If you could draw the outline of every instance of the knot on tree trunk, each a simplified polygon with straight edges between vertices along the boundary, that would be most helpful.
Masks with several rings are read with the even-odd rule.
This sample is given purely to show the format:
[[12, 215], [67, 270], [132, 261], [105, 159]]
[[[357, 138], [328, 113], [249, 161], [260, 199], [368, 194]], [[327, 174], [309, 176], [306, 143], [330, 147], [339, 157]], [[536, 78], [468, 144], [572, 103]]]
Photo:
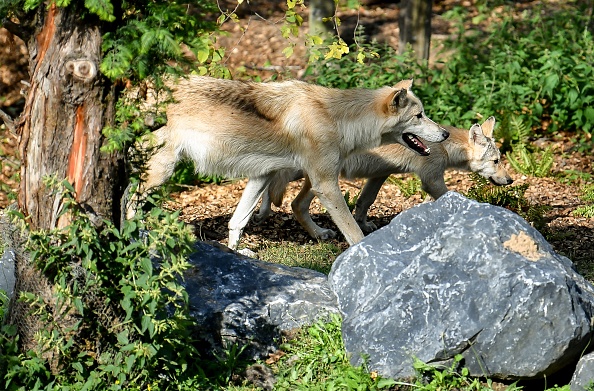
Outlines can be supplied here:
[[87, 58], [74, 58], [65, 62], [64, 67], [67, 75], [70, 75], [76, 80], [86, 83], [90, 82], [94, 80], [97, 74], [97, 67], [96, 63], [92, 60]]

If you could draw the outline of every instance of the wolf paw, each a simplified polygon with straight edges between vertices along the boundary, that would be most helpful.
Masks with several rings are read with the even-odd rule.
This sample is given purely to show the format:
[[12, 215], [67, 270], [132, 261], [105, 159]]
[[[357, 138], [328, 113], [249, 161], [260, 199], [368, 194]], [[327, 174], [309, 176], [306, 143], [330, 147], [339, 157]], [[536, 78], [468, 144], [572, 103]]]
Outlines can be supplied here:
[[257, 254], [253, 251], [247, 248], [245, 248], [237, 250], [237, 254], [238, 253], [247, 257], [252, 258], [256, 258]]
[[327, 229], [319, 228], [315, 233], [313, 236], [317, 239], [322, 240], [326, 240], [335, 238], [338, 234], [336, 232], [330, 229]]
[[361, 229], [364, 233], [370, 233], [376, 230], [377, 230], [377, 226], [374, 223], [366, 221], [362, 221], [358, 222]]
[[260, 212], [254, 214], [252, 218], [253, 222], [255, 225], [259, 225], [265, 221], [268, 217], [270, 213], [266, 213], [262, 211], [258, 211]]

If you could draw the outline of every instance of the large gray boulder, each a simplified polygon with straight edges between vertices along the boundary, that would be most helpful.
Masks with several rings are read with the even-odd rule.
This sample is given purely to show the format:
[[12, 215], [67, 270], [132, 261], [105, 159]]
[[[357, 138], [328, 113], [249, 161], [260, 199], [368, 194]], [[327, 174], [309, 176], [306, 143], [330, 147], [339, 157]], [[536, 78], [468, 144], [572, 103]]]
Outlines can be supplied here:
[[196, 252], [189, 258], [192, 268], [185, 273], [185, 285], [189, 296], [191, 314], [198, 322], [197, 338], [207, 343], [207, 350], [221, 351], [228, 343], [236, 343], [239, 347], [248, 346], [244, 353], [255, 359], [265, 357], [277, 348], [281, 335], [304, 325], [311, 324], [317, 320], [329, 318], [330, 313], [339, 313], [336, 298], [328, 284], [326, 275], [307, 269], [273, 264], [245, 257], [215, 243], [196, 242]]
[[570, 391], [579, 391], [594, 390], [594, 353], [590, 353], [580, 358], [573, 376], [570, 383]]
[[448, 365], [457, 353], [464, 357], [463, 363], [473, 376], [488, 376], [495, 379], [530, 379], [552, 374], [568, 363], [575, 362], [593, 336], [591, 321], [594, 311], [594, 288], [575, 271], [570, 260], [555, 253], [543, 237], [523, 219], [506, 209], [469, 200], [457, 193], [449, 192], [433, 203], [425, 203], [401, 213], [387, 226], [370, 235], [338, 257], [329, 276], [330, 283], [339, 300], [339, 306], [344, 318], [343, 335], [346, 350], [352, 354], [352, 364], [359, 365], [364, 354], [369, 356], [368, 366], [386, 377], [400, 378], [414, 375], [413, 356], [427, 363]]

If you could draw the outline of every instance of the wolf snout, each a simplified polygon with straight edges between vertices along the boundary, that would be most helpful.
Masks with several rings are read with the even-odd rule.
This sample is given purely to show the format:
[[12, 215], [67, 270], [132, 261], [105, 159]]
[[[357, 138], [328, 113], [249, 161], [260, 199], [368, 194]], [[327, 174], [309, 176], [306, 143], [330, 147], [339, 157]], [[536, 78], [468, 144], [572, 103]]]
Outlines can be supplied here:
[[443, 140], [446, 140], [450, 135], [450, 133], [444, 128], [440, 127], [440, 130], [442, 133]]
[[490, 180], [492, 184], [499, 186], [503, 186], [512, 184], [513, 183], [513, 179], [510, 177], [498, 177], [492, 176], [488, 179]]

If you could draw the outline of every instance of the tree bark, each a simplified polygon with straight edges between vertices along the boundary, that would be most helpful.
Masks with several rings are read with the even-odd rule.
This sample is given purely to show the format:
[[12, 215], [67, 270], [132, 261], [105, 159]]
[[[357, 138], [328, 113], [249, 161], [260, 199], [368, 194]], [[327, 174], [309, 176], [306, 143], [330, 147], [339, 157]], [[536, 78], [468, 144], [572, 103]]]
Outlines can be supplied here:
[[332, 17], [335, 13], [335, 4], [333, 0], [310, 0], [309, 5], [309, 34], [321, 36], [322, 38], [326, 38], [333, 34], [333, 29], [334, 27], [332, 21], [328, 21], [324, 22], [323, 19]]
[[56, 175], [58, 179], [68, 179], [76, 191], [76, 200], [98, 219], [119, 220], [118, 192], [121, 196], [121, 187], [117, 184], [119, 170], [121, 166], [121, 156], [104, 154], [100, 150], [104, 140], [102, 132], [106, 119], [113, 118], [114, 98], [113, 87], [98, 72], [101, 55], [101, 40], [102, 32], [99, 24], [81, 23], [80, 10], [76, 10], [76, 5], [66, 8], [59, 8], [53, 5], [48, 8], [40, 7], [38, 29], [29, 42], [31, 86], [28, 92], [20, 126], [21, 184], [18, 201], [21, 210], [27, 216], [33, 229], [48, 229], [69, 224], [67, 219], [58, 219], [61, 202], [59, 195], [52, 197], [42, 181], [44, 176]]
[[411, 44], [417, 58], [427, 60], [429, 59], [431, 31], [432, 0], [401, 0], [399, 19], [399, 53], [401, 54], [405, 52], [407, 48], [407, 43]]
[[[25, 107], [16, 127], [20, 136], [21, 180], [18, 201], [20, 211], [25, 215], [31, 228], [47, 230], [69, 224], [69, 214], [58, 217], [63, 201], [60, 195], [54, 195], [43, 183], [44, 176], [56, 176], [59, 180], [67, 179], [75, 190], [75, 198], [91, 216], [93, 221], [99, 223], [105, 219], [119, 221], [119, 201], [124, 187], [123, 154], [104, 154], [100, 149], [105, 140], [102, 134], [103, 125], [113, 122], [115, 102], [115, 87], [98, 72], [101, 55], [102, 34], [100, 21], [90, 21], [88, 16], [83, 20], [82, 2], [74, 2], [67, 8], [40, 6], [35, 16], [34, 31], [27, 43], [29, 54], [30, 87], [27, 93]], [[14, 298], [18, 298], [19, 292], [31, 292], [43, 298], [50, 308], [55, 304], [53, 284], [23, 255], [16, 258], [16, 282]], [[29, 315], [30, 307], [13, 299], [10, 310], [9, 322], [17, 326], [22, 350], [36, 349], [35, 333], [45, 326], [35, 318]]]

